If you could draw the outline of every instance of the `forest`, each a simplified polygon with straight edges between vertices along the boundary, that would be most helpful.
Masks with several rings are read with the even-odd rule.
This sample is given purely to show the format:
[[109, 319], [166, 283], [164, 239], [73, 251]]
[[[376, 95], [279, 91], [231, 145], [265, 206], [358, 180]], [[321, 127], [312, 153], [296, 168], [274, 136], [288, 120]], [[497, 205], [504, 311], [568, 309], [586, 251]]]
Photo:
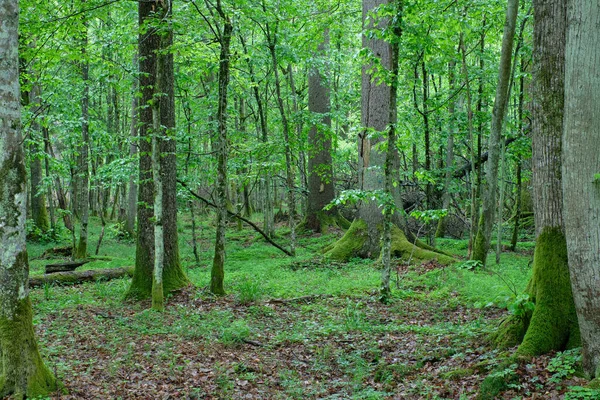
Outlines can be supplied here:
[[117, 0], [0, 0], [0, 399], [28, 399], [600, 399], [600, 48], [600, 3], [596, 0]]

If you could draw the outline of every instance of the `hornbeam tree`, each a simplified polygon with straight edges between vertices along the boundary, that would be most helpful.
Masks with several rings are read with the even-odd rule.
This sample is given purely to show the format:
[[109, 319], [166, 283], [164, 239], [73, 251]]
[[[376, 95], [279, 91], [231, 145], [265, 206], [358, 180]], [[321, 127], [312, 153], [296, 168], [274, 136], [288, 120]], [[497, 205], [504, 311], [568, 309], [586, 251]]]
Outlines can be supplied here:
[[[380, 77], [392, 69], [392, 41], [382, 39], [380, 35], [364, 35], [363, 37], [363, 48], [368, 52], [371, 59], [378, 59], [363, 66], [361, 95], [362, 103], [361, 122], [363, 129], [359, 136], [359, 188], [364, 193], [371, 193], [376, 196], [384, 191], [385, 181], [384, 173], [386, 158], [386, 152], [381, 145], [386, 139], [386, 133], [391, 122], [390, 115], [391, 86]], [[360, 203], [358, 215], [342, 238], [327, 249], [326, 256], [339, 260], [346, 260], [353, 257], [370, 258], [377, 258], [381, 250], [382, 227], [384, 226], [384, 214], [375, 200]], [[405, 223], [401, 212], [395, 212], [391, 229], [391, 240], [389, 252], [391, 256], [408, 258], [412, 254], [413, 259], [436, 259], [443, 263], [451, 262], [452, 258], [434, 251], [411, 236], [405, 228]], [[390, 17], [378, 18], [378, 12], [391, 3], [387, 0], [363, 0], [363, 29], [365, 33], [369, 30], [385, 31]], [[393, 185], [392, 195], [395, 210], [403, 210], [398, 185]], [[392, 156], [392, 171], [399, 171], [398, 155], [396, 150]], [[397, 175], [393, 181], [398, 181]]]
[[26, 172], [22, 145], [23, 141], [21, 133], [21, 112], [18, 61], [18, 0], [1, 0], [0, 6], [0, 244], [0, 398], [11, 396], [16, 399], [44, 397], [56, 390], [57, 383], [53, 375], [43, 362], [39, 353], [32, 323], [32, 308], [29, 296], [28, 277], [29, 272], [25, 228], [27, 195], [26, 190]]
[[563, 208], [568, 257], [573, 293], [583, 347], [583, 370], [591, 377], [600, 377], [600, 287], [597, 282], [600, 271], [600, 154], [597, 147], [600, 142], [600, 81], [598, 77], [598, 67], [600, 56], [599, 42], [600, 4], [597, 0], [572, 0], [569, 5], [567, 19], [568, 23], [566, 45], [565, 70], [565, 96], [562, 176], [564, 203]]

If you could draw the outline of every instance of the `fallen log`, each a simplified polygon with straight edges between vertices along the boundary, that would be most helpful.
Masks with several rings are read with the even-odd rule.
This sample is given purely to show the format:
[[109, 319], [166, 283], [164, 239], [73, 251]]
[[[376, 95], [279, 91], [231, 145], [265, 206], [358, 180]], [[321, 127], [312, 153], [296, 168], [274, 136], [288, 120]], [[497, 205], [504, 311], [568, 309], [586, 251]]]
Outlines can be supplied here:
[[60, 272], [72, 272], [77, 268], [91, 261], [89, 260], [82, 260], [78, 261], [69, 261], [60, 263], [48, 264], [45, 267], [45, 274], [48, 274]]
[[29, 277], [29, 287], [39, 287], [48, 284], [76, 284], [86, 282], [101, 280], [109, 280], [133, 275], [134, 267], [130, 265], [129, 267], [88, 270], [83, 271], [59, 272], [43, 275]]

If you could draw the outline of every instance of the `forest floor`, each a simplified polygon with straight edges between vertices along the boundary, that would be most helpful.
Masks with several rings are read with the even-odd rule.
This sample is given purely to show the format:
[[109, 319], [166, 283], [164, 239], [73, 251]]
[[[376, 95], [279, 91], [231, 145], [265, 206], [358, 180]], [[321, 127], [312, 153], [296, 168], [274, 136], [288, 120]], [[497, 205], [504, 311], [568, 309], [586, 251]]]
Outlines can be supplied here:
[[[319, 249], [336, 239], [336, 235], [302, 237], [298, 257], [292, 260], [264, 242], [252, 231], [229, 229], [225, 280], [228, 295], [219, 299], [207, 293], [214, 228], [207, 223], [200, 227], [198, 264], [192, 255], [188, 223], [181, 223], [179, 240], [184, 268], [195, 285], [171, 296], [163, 314], [149, 310], [149, 303], [134, 303], [122, 301], [130, 280], [124, 279], [60, 287], [51, 285], [32, 290], [36, 329], [44, 359], [67, 389], [51, 397], [65, 399], [475, 399], [481, 383], [514, 349], [503, 351], [491, 349], [487, 338], [525, 287], [529, 276], [533, 242], [520, 243], [520, 252], [503, 254], [501, 265], [474, 271], [467, 262], [445, 268], [434, 263], [407, 266], [397, 260], [393, 281], [393, 298], [389, 305], [379, 303], [377, 293], [381, 273], [373, 261], [355, 260], [346, 264], [329, 263], [319, 258]], [[579, 361], [576, 353], [567, 352], [539, 357], [495, 371], [510, 382], [500, 399], [594, 399], [600, 396], [582, 388], [586, 381], [573, 375]], [[99, 254], [106, 257], [79, 269], [133, 265], [135, 243], [116, 239], [109, 231]], [[29, 247], [32, 274], [42, 274], [44, 264], [53, 262], [41, 254], [57, 243], [33, 243]], [[466, 241], [445, 239], [437, 245], [460, 257], [466, 254]], [[92, 229], [91, 247], [98, 233]]]

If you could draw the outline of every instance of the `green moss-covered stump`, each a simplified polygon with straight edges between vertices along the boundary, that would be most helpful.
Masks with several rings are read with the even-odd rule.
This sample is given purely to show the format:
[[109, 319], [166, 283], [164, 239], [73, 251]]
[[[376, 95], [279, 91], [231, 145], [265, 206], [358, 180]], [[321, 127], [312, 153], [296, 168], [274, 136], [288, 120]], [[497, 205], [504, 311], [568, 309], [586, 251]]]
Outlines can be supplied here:
[[0, 318], [0, 398], [12, 395], [14, 399], [45, 397], [59, 389], [59, 384], [51, 372], [45, 365], [39, 353], [34, 334], [32, 319], [32, 310], [30, 301], [28, 297], [18, 302], [14, 319]]
[[[352, 258], [359, 257], [364, 258], [370, 254], [364, 249], [367, 243], [368, 231], [367, 223], [360, 219], [355, 219], [342, 238], [332, 245], [325, 249], [325, 256], [333, 260], [340, 261], [347, 261]], [[392, 229], [391, 256], [402, 259], [406, 261], [410, 259], [417, 262], [435, 260], [442, 264], [446, 265], [455, 262], [455, 259], [449, 256], [433, 250], [422, 248], [422, 243], [418, 241], [414, 244], [410, 242], [400, 228], [394, 225]], [[373, 256], [378, 256], [378, 254], [373, 254]]]

